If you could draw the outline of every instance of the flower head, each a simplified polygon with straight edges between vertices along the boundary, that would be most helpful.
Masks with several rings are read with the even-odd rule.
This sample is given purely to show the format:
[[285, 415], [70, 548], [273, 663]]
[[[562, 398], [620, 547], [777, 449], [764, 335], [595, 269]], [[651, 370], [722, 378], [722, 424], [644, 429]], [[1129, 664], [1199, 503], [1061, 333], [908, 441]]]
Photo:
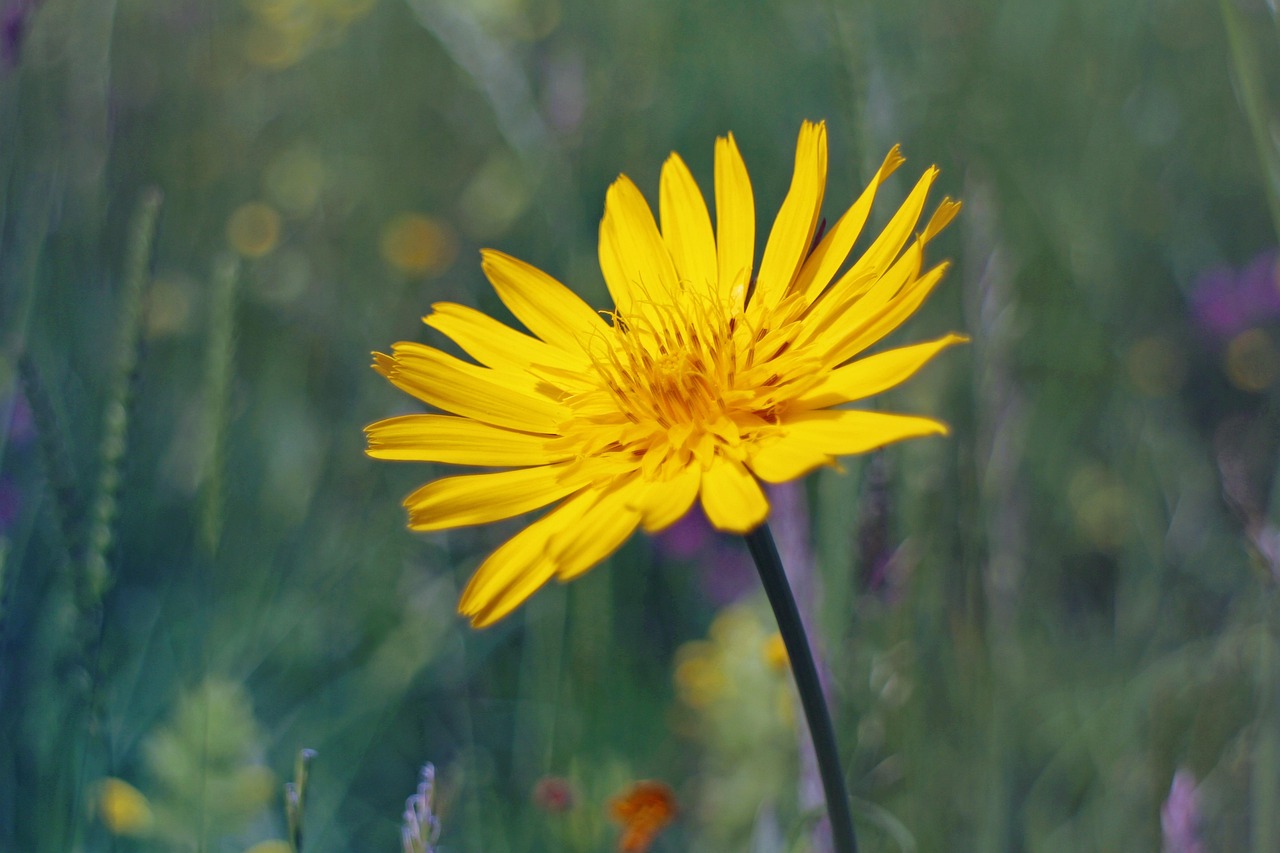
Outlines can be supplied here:
[[622, 825], [622, 833], [618, 847], [619, 853], [646, 853], [659, 832], [675, 819], [677, 811], [677, 802], [673, 791], [665, 783], [654, 781], [638, 781], [609, 802], [610, 816]]
[[715, 155], [715, 229], [702, 194], [682, 159], [673, 152], [661, 172], [658, 223], [636, 185], [621, 175], [607, 193], [599, 243], [600, 265], [616, 308], [599, 314], [553, 277], [500, 251], [484, 250], [481, 265], [500, 298], [531, 334], [521, 333], [469, 307], [439, 302], [423, 321], [457, 343], [477, 364], [418, 343], [397, 342], [389, 355], [376, 352], [374, 367], [400, 389], [449, 414], [416, 414], [380, 421], [367, 427], [370, 456], [509, 469], [434, 480], [405, 499], [411, 529], [436, 530], [494, 521], [560, 503], [496, 550], [480, 567], [464, 591], [458, 610], [480, 628], [504, 617], [550, 579], [572, 580], [614, 552], [639, 527], [650, 533], [666, 529], [699, 501], [713, 527], [733, 533], [747, 533], [764, 521], [770, 508], [759, 483], [790, 481], [842, 455], [865, 452], [902, 439], [947, 432], [945, 424], [927, 417], [840, 408], [900, 384], [942, 349], [964, 338], [954, 335], [853, 360], [911, 316], [942, 277], [947, 264], [923, 269], [923, 248], [958, 212], [959, 203], [944, 199], [921, 232], [915, 231], [937, 168], [928, 169], [883, 230], [850, 268], [842, 269], [870, 211], [878, 186], [904, 161], [895, 146], [863, 193], [824, 235], [817, 236], [827, 168], [826, 126], [807, 122], [801, 128], [792, 183], [767, 240], [760, 265], [755, 265], [755, 205], [747, 171], [732, 135], [717, 140]]
[[143, 836], [154, 825], [154, 815], [148, 800], [138, 789], [121, 779], [110, 777], [100, 781], [96, 788], [96, 803], [98, 816], [112, 834], [123, 836]]

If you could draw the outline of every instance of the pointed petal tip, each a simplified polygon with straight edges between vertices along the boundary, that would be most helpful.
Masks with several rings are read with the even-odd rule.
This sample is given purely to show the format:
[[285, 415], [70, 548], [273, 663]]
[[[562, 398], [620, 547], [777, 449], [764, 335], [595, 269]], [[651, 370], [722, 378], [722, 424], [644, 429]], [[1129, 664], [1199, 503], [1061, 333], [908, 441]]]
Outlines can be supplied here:
[[948, 196], [944, 196], [926, 226], [921, 238], [926, 242], [930, 241], [948, 225], [960, 211], [962, 206], [962, 201], [952, 199]]
[[432, 318], [440, 314], [449, 313], [450, 309], [455, 309], [459, 307], [457, 303], [444, 301], [431, 303], [429, 312], [421, 317], [423, 323], [429, 323]]
[[626, 173], [620, 173], [610, 184], [606, 192], [606, 206], [610, 196], [614, 196], [621, 192], [625, 192], [633, 190], [639, 194], [639, 189], [632, 179]]
[[664, 162], [662, 167], [664, 171], [670, 168], [678, 168], [686, 165], [678, 151], [672, 150]]
[[491, 626], [501, 619], [504, 614], [495, 615], [492, 611], [486, 612], [483, 608], [473, 605], [465, 609], [461, 601], [458, 608], [458, 615], [468, 620], [470, 628], [474, 630], [482, 630]]
[[488, 627], [498, 621], [504, 614], [496, 614], [489, 604], [481, 601], [475, 596], [464, 590], [457, 607], [458, 615], [468, 620], [472, 629], [482, 629]]

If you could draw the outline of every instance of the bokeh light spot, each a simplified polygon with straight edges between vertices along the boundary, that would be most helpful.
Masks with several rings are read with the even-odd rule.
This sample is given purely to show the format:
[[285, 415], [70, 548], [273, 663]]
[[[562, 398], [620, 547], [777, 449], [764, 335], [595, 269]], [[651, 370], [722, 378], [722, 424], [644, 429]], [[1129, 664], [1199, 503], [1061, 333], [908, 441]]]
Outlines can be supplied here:
[[293, 847], [287, 842], [282, 840], [274, 839], [260, 842], [247, 849], [244, 853], [292, 853]]
[[274, 208], [262, 202], [249, 202], [236, 209], [229, 218], [227, 224], [227, 234], [228, 240], [233, 249], [245, 257], [254, 258], [262, 257], [271, 252], [279, 242], [281, 227], [281, 218]]
[[349, 24], [365, 16], [375, 7], [377, 0], [320, 0], [321, 8], [333, 20], [341, 24]]
[[180, 275], [156, 277], [149, 291], [146, 315], [146, 331], [149, 338], [161, 338], [178, 334], [186, 329], [191, 313], [192, 295], [196, 287], [191, 279]]
[[308, 214], [316, 205], [320, 197], [325, 176], [325, 169], [319, 154], [306, 144], [300, 144], [277, 155], [268, 165], [265, 176], [266, 190], [272, 201], [287, 212], [300, 215]]
[[280, 70], [296, 64], [304, 55], [306, 47], [306, 40], [300, 30], [261, 23], [250, 28], [245, 37], [244, 47], [245, 57], [252, 64], [269, 70]]
[[457, 241], [453, 231], [448, 225], [434, 218], [416, 213], [405, 213], [394, 218], [383, 228], [381, 240], [381, 252], [386, 261], [401, 272], [417, 275], [437, 275], [447, 269], [457, 255]]
[[263, 301], [280, 305], [286, 305], [294, 302], [306, 293], [314, 278], [314, 271], [310, 257], [300, 249], [283, 248], [264, 261], [264, 265], [256, 279], [251, 295]]
[[463, 191], [459, 203], [468, 234], [477, 239], [492, 239], [504, 233], [532, 202], [532, 191], [526, 169], [515, 159], [505, 154], [493, 157], [478, 171]]
[[274, 23], [284, 22], [299, 12], [300, 7], [304, 5], [305, 0], [243, 0], [244, 6], [256, 17], [262, 20]]
[[1260, 392], [1272, 386], [1280, 375], [1280, 354], [1270, 336], [1261, 329], [1253, 328], [1240, 333], [1228, 342], [1225, 354], [1225, 369], [1230, 382], [1240, 389], [1252, 392]]
[[1187, 363], [1181, 351], [1165, 336], [1153, 335], [1139, 339], [1129, 349], [1126, 360], [1130, 381], [1139, 392], [1148, 397], [1158, 398], [1170, 396], [1180, 389], [1186, 377]]
[[1077, 469], [1069, 480], [1067, 494], [1077, 532], [1092, 547], [1108, 552], [1116, 550], [1127, 541], [1131, 528], [1132, 498], [1128, 490], [1111, 471], [1100, 465], [1088, 464]]

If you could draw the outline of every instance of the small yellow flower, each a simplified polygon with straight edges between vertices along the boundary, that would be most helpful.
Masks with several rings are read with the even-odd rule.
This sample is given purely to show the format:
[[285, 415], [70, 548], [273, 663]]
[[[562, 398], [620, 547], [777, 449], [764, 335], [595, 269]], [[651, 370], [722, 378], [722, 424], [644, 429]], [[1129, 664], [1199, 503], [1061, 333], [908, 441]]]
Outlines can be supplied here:
[[137, 789], [121, 779], [110, 777], [99, 782], [96, 792], [97, 813], [102, 822], [112, 834], [123, 836], [136, 836], [145, 834], [154, 823], [154, 816], [147, 798]]
[[397, 342], [389, 355], [376, 352], [374, 367], [394, 385], [447, 414], [416, 414], [380, 421], [367, 427], [371, 457], [510, 469], [436, 480], [405, 499], [411, 529], [437, 530], [497, 521], [556, 503], [556, 507], [500, 547], [481, 565], [464, 592], [458, 609], [478, 628], [499, 621], [553, 577], [565, 582], [581, 575], [619, 548], [638, 527], [656, 533], [682, 517], [697, 500], [717, 530], [746, 534], [764, 521], [770, 508], [759, 482], [791, 481], [843, 455], [866, 452], [903, 439], [948, 432], [933, 418], [844, 407], [903, 383], [943, 348], [965, 339], [958, 334], [857, 358], [912, 315], [944, 275], [946, 264], [923, 268], [923, 249], [955, 215], [960, 204], [944, 199], [922, 230], [916, 229], [937, 170], [930, 167], [867, 250], [846, 270], [846, 260], [868, 217], [878, 186], [904, 161], [895, 146], [867, 188], [825, 234], [817, 236], [827, 170], [826, 126], [807, 122], [801, 128], [792, 183], [755, 267], [755, 198], [733, 135], [717, 140], [715, 155], [715, 230], [702, 194], [681, 157], [673, 153], [661, 171], [658, 223], [637, 187], [623, 175], [608, 190], [599, 241], [599, 261], [616, 308], [605, 319], [552, 276], [493, 249], [482, 252], [482, 267], [499, 296], [532, 337], [465, 306], [439, 302], [424, 320], [475, 358], [473, 364], [421, 343]]
[[762, 654], [765, 662], [770, 669], [776, 672], [783, 672], [787, 670], [790, 664], [789, 658], [784, 641], [780, 633], [774, 632], [765, 640], [762, 650]]

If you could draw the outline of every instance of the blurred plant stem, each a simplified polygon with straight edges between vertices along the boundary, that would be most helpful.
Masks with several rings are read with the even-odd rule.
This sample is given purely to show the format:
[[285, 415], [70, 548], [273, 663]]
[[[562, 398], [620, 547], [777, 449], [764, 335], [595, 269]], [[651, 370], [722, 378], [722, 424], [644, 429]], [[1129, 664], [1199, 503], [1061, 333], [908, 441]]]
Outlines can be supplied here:
[[236, 257], [228, 252], [217, 260], [213, 274], [212, 303], [210, 315], [210, 329], [205, 362], [205, 411], [208, 454], [201, 501], [201, 534], [207, 554], [216, 555], [223, 526], [227, 435], [231, 407], [230, 396], [235, 354], [235, 312], [239, 267]]
[[985, 512], [975, 520], [985, 531], [986, 561], [981, 575], [991, 710], [986, 719], [985, 775], [978, 849], [1003, 850], [1014, 844], [1010, 804], [1015, 800], [1014, 755], [1007, 734], [1017, 713], [1014, 696], [1023, 668], [1017, 634], [1016, 615], [1026, 571], [1029, 538], [1026, 502], [1026, 404], [1015, 366], [1017, 339], [1013, 323], [1019, 299], [1013, 285], [1018, 271], [1002, 238], [1001, 208], [989, 174], [974, 168], [965, 187], [966, 314], [968, 327], [976, 332], [972, 349], [978, 454], [982, 467], [978, 476]]
[[1253, 753], [1250, 793], [1251, 799], [1251, 849], [1257, 853], [1280, 849], [1280, 836], [1277, 832], [1277, 818], [1280, 814], [1280, 786], [1277, 774], [1280, 763], [1280, 705], [1277, 701], [1277, 689], [1280, 685], [1277, 669], [1280, 659], [1277, 653], [1275, 632], [1276, 610], [1273, 589], [1263, 591], [1264, 598], [1256, 672], [1257, 718], [1257, 740]]
[[293, 853], [301, 853], [303, 845], [304, 816], [310, 765], [318, 754], [313, 750], [304, 748], [299, 751], [295, 764], [294, 781], [285, 784], [285, 802], [289, 844]]
[[1263, 61], [1248, 30], [1248, 26], [1232, 0], [1220, 0], [1219, 4], [1226, 32], [1237, 96], [1250, 128], [1255, 149], [1263, 175], [1263, 188], [1277, 237], [1280, 241], [1280, 149], [1271, 131], [1272, 116], [1267, 101]]
[[834, 845], [837, 853], [856, 853], [857, 848], [847, 788], [840, 762], [833, 726], [804, 627], [782, 565], [774, 539], [766, 522], [744, 536], [755, 562], [783, 639], [813, 742], [828, 808]]
[[[551, 771], [555, 766], [557, 723], [559, 718], [567, 621], [567, 597], [562, 589], [538, 599], [537, 618], [529, 618], [521, 659], [519, 695], [531, 697], [531, 701], [522, 704], [513, 733], [514, 777], [522, 779], [537, 778]], [[544, 754], [517, 748], [522, 743], [545, 744]]]
[[81, 508], [74, 470], [70, 460], [66, 438], [39, 368], [31, 352], [24, 352], [17, 362], [24, 395], [30, 408], [45, 476], [53, 496], [61, 538], [60, 560], [65, 560], [65, 565], [73, 565], [80, 550], [78, 528]]

